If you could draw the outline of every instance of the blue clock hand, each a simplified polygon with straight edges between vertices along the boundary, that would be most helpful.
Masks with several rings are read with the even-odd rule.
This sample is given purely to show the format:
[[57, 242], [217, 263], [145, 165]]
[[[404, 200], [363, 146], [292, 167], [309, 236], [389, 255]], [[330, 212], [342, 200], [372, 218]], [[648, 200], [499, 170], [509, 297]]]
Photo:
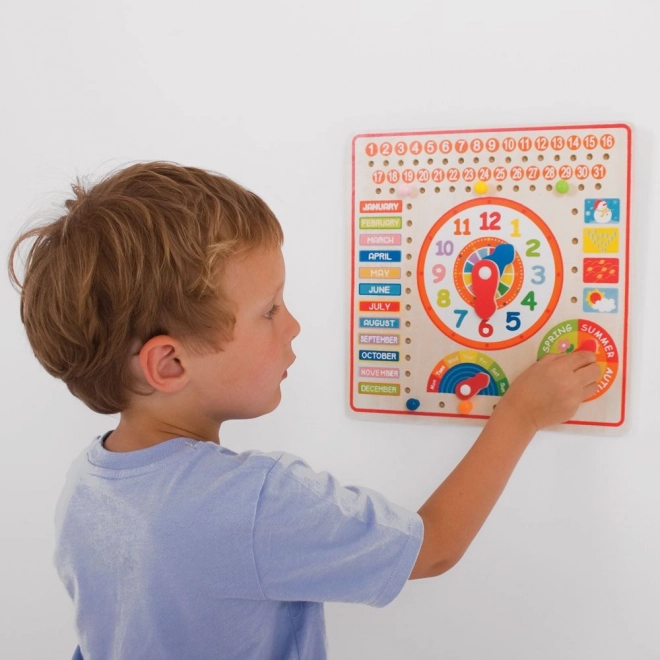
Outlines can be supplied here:
[[492, 253], [484, 258], [485, 259], [490, 260], [496, 263], [498, 267], [501, 276], [504, 270], [504, 269], [508, 264], [512, 263], [515, 257], [515, 251], [514, 246], [508, 243], [498, 244]]

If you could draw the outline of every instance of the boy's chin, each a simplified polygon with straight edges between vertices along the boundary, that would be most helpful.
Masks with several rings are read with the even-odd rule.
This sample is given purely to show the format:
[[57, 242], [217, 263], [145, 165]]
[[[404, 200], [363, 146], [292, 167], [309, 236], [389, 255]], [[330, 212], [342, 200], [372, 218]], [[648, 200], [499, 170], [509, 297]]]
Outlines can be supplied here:
[[278, 387], [278, 391], [271, 401], [261, 406], [248, 410], [242, 412], [233, 417], [233, 419], [254, 419], [268, 414], [274, 411], [279, 405], [281, 401], [281, 394]]
[[276, 395], [273, 401], [270, 406], [267, 407], [267, 411], [266, 409], [260, 416], [272, 412], [280, 405], [282, 397], [279, 388], [278, 389]]

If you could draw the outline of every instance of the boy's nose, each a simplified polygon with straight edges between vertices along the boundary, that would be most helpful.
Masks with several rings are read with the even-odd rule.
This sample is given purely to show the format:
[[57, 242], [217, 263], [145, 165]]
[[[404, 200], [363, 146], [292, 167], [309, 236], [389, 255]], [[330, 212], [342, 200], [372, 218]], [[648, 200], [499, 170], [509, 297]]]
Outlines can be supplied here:
[[301, 327], [299, 323], [295, 317], [289, 312], [291, 323], [291, 340], [295, 339], [298, 335], [300, 333]]

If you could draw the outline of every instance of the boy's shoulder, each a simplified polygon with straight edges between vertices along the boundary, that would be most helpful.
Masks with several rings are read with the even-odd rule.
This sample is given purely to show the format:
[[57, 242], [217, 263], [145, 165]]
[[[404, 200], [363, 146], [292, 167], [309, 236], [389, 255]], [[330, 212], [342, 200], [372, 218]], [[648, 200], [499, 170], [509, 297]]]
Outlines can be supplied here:
[[76, 459], [69, 470], [57, 507], [56, 519], [61, 519], [72, 506], [86, 509], [104, 506], [109, 495], [113, 501], [134, 501], [153, 502], [157, 509], [166, 501], [172, 509], [184, 512], [205, 502], [204, 508], [220, 513], [232, 508], [250, 511], [255, 503], [270, 501], [288, 502], [288, 507], [305, 506], [306, 498], [325, 500], [353, 508], [362, 500], [354, 489], [343, 488], [334, 476], [325, 471], [317, 472], [299, 456], [283, 451], [246, 450], [240, 453], [209, 441], [199, 441], [181, 437], [172, 439], [145, 449], [129, 452], [111, 452], [102, 447], [106, 435], [95, 438]]
[[102, 447], [105, 435], [97, 437], [75, 458], [70, 466], [56, 506], [55, 522], [61, 526], [72, 511], [98, 511], [107, 508], [108, 498], [116, 503], [142, 501], [144, 511], [150, 501], [157, 512], [166, 501], [169, 511], [180, 511], [184, 517], [195, 514], [195, 507], [214, 510], [217, 514], [231, 508], [248, 512], [265, 493], [264, 487], [270, 476], [281, 471], [288, 472], [291, 465], [304, 464], [300, 459], [282, 451], [267, 452], [256, 450], [236, 452], [209, 441], [199, 441], [188, 438], [175, 438], [145, 449], [128, 452], [111, 452]]
[[104, 448], [104, 440], [111, 432], [97, 437], [78, 454], [69, 468], [68, 477], [73, 478], [82, 474], [119, 478], [169, 468], [175, 469], [184, 462], [190, 464], [196, 472], [206, 470], [215, 475], [233, 471], [270, 473], [273, 469], [287, 471], [292, 470], [310, 470], [309, 465], [299, 457], [284, 451], [247, 450], [239, 452], [209, 441], [200, 441], [182, 437], [174, 438], [145, 449], [128, 452], [111, 452]]

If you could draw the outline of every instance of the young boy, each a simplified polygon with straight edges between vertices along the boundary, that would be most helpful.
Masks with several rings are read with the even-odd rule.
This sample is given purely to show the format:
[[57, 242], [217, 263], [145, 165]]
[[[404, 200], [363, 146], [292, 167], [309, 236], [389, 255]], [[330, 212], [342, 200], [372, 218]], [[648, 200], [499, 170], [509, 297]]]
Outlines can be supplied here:
[[[71, 392], [97, 413], [121, 413], [117, 428], [95, 439], [72, 465], [57, 507], [55, 566], [75, 606], [75, 628], [84, 660], [322, 659], [327, 656], [322, 602], [339, 601], [384, 606], [394, 599], [408, 579], [438, 576], [458, 562], [494, 505], [524, 449], [538, 429], [570, 419], [580, 402], [594, 394], [599, 371], [593, 354], [583, 351], [543, 358], [514, 381], [468, 454], [416, 513], [400, 508], [371, 490], [340, 486], [330, 474], [313, 472], [303, 461], [286, 453], [234, 452], [220, 445], [219, 430], [225, 420], [257, 417], [274, 410], [280, 401], [280, 386], [295, 358], [291, 344], [301, 328], [283, 300], [285, 269], [280, 247], [283, 239], [279, 222], [261, 199], [221, 175], [161, 161], [128, 166], [86, 190], [77, 184], [61, 218], [23, 233], [10, 252], [10, 276], [21, 291], [21, 316], [36, 357], [50, 374], [65, 381]], [[27, 239], [35, 239], [27, 257], [22, 288], [13, 266], [18, 247]]]

